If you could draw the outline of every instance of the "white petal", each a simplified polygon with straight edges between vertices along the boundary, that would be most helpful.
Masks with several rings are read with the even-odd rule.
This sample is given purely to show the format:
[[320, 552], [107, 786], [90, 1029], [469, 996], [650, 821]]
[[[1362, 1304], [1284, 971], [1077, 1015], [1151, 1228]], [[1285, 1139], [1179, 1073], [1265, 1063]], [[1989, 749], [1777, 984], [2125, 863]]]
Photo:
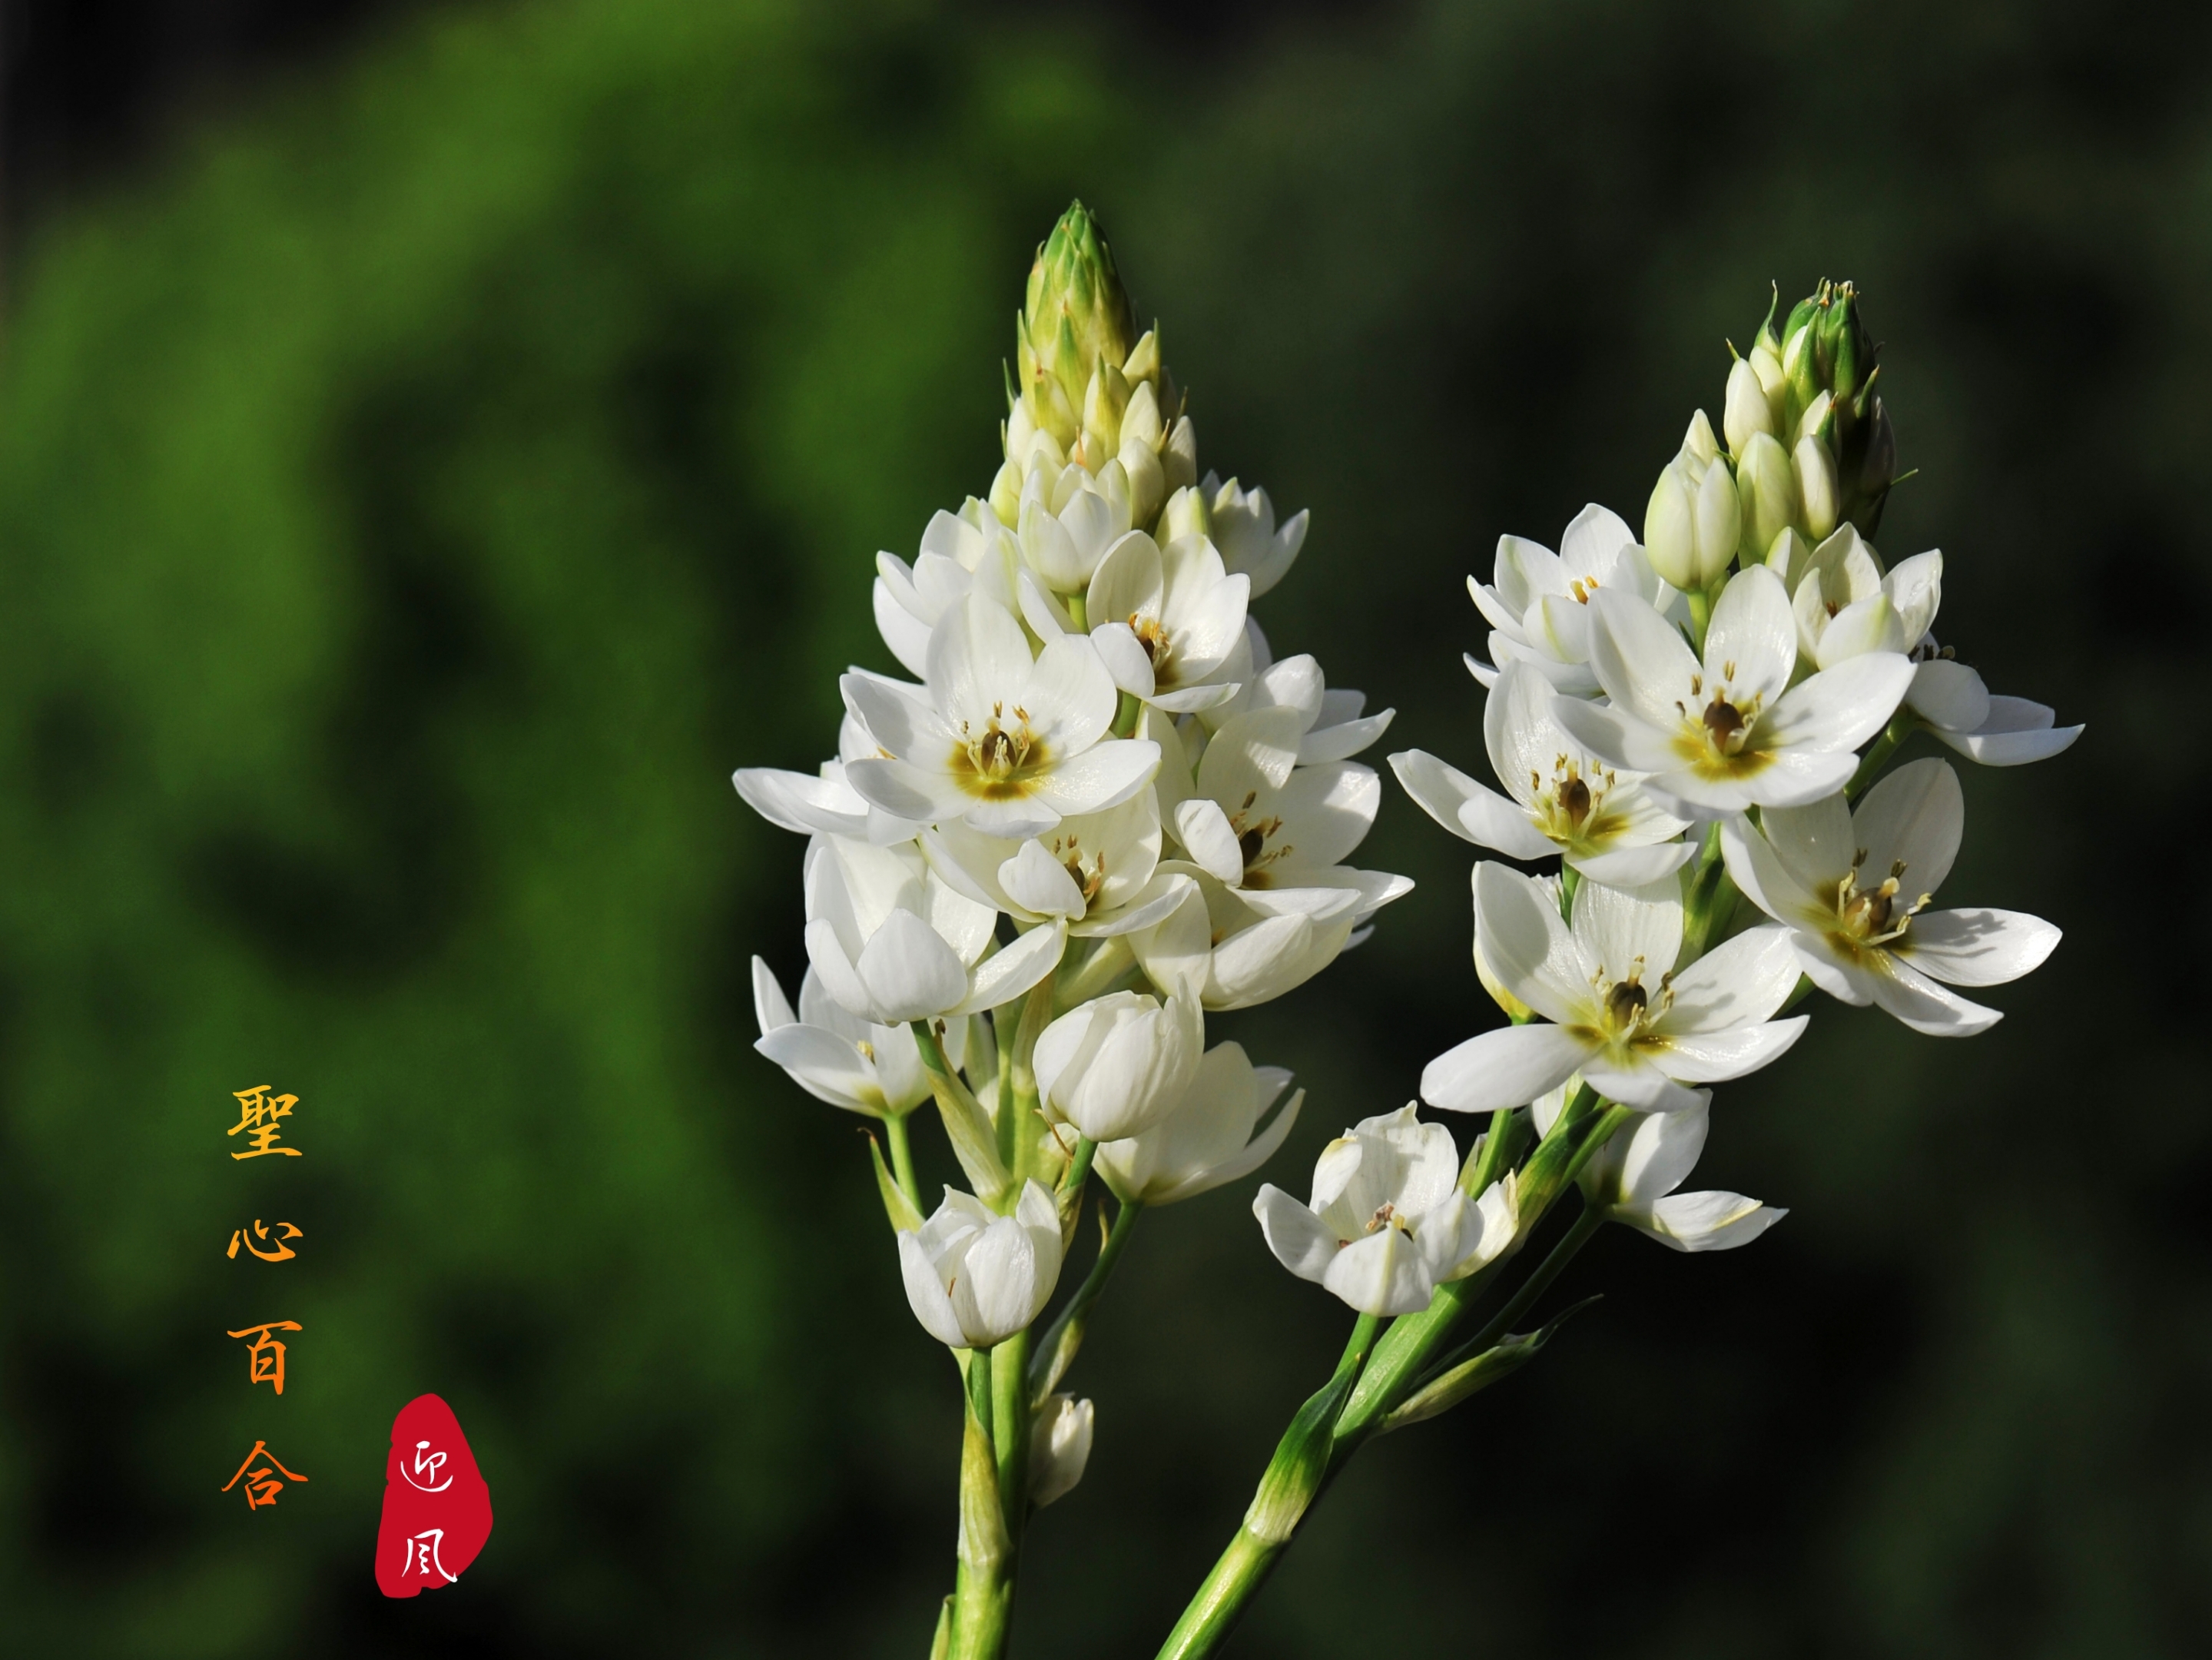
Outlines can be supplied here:
[[1906, 698], [1909, 704], [1937, 728], [1967, 733], [1981, 727], [1989, 716], [1990, 696], [1980, 675], [1966, 665], [1942, 658], [1916, 664], [1914, 678]]
[[757, 1020], [763, 1037], [781, 1027], [796, 1024], [796, 1018], [775, 975], [762, 958], [756, 955], [750, 960]]
[[872, 596], [873, 613], [881, 637], [896, 659], [910, 672], [920, 678], [926, 673], [927, 648], [932, 631], [930, 625], [902, 604], [880, 576], [874, 585]]
[[830, 1105], [878, 1116], [885, 1108], [884, 1096], [857, 1048], [850, 1042], [823, 1028], [792, 1024], [776, 1029], [756, 1042], [755, 1049], [780, 1067], [810, 1094]]
[[878, 676], [851, 672], [840, 678], [840, 690], [845, 705], [881, 748], [895, 757], [911, 757], [935, 755], [955, 742], [955, 731], [921, 688], [904, 685]]
[[1591, 972], [1601, 976], [1608, 986], [1638, 974], [1655, 988], [1661, 976], [1671, 970], [1680, 951], [1684, 915], [1679, 884], [1671, 878], [1634, 890], [1622, 890], [1590, 881], [1577, 891], [1571, 930]]
[[1714, 607], [1705, 640], [1705, 661], [1709, 680], [1726, 679], [1735, 696], [1747, 701], [1755, 695], [1775, 699], [1788, 687], [1796, 656], [1796, 628], [1790, 598], [1778, 575], [1764, 565], [1755, 565], [1730, 579]]
[[1643, 847], [1620, 847], [1595, 854], [1570, 855], [1566, 860], [1584, 879], [1614, 887], [1640, 887], [1673, 879], [1697, 854], [1698, 848], [1685, 841], [1671, 841]]
[[1785, 866], [1764, 836], [1744, 818], [1737, 817], [1723, 822], [1721, 840], [1725, 868], [1734, 884], [1766, 915], [1784, 922], [1798, 923], [1808, 914], [1822, 909], [1807, 883]]
[[909, 1231], [896, 1236], [902, 1280], [914, 1313], [927, 1331], [939, 1341], [956, 1348], [969, 1346], [947, 1292], [918, 1237]]
[[1571, 1025], [1585, 1016], [1592, 994], [1589, 981], [1591, 969], [1545, 886], [1501, 865], [1483, 860], [1472, 872], [1478, 931], [1486, 959], [1501, 982], [1519, 1000], [1554, 1022]]
[[[1127, 801], [1146, 786], [1159, 766], [1160, 749], [1153, 741], [1131, 739], [1109, 740], [1094, 745], [1073, 758], [1061, 761], [1036, 780], [1034, 787], [1036, 800], [1068, 817], [1102, 812]], [[975, 822], [972, 809], [969, 822]]]
[[1032, 928], [1012, 944], [984, 960], [974, 971], [966, 995], [945, 1012], [961, 1015], [985, 1012], [1024, 994], [1056, 967], [1066, 946], [1066, 924], [1055, 922]]
[[886, 1025], [929, 1018], [946, 1012], [959, 1003], [968, 986], [968, 976], [953, 948], [919, 916], [907, 910], [894, 910], [869, 940], [856, 965], [878, 1018]]
[[1320, 1283], [1341, 1243], [1310, 1209], [1271, 1183], [1261, 1186], [1255, 1196], [1253, 1207], [1269, 1248], [1285, 1267], [1302, 1279]]
[[1866, 854], [1860, 880], [1863, 889], [1875, 886], [1901, 864], [1899, 879], [1907, 898], [1939, 889], [1950, 871], [1963, 835], [1963, 795], [1953, 769], [1942, 759], [1927, 758], [1905, 764], [1875, 784], [1852, 814], [1852, 835]]
[[1836, 881], [1856, 864], [1857, 835], [1846, 799], [1839, 793], [1801, 806], [1767, 809], [1762, 813], [1758, 832], [1799, 887], [1810, 892]]
[[1802, 970], [1787, 928], [1763, 924], [1725, 941], [1680, 972], [1673, 980], [1673, 1003], [1656, 1025], [1665, 1035], [1711, 1031], [1768, 1020], [1795, 988]]
[[1603, 1097], [1648, 1113], [1673, 1114], [1694, 1107], [1698, 1095], [1675, 1081], [1639, 1052], [1632, 1052], [1623, 1065], [1613, 1056], [1587, 1055], [1581, 1069], [1585, 1082]]
[[1420, 1097], [1431, 1105], [1446, 1110], [1467, 1112], [1496, 1111], [1523, 1105], [1559, 1085], [1582, 1065], [1588, 1046], [1564, 1029], [1547, 1023], [1500, 1028], [1468, 1039], [1429, 1062], [1422, 1073]]
[[1414, 1241], [1395, 1226], [1388, 1226], [1347, 1244], [1334, 1256], [1322, 1275], [1322, 1284], [1348, 1305], [1364, 1313], [1387, 1316], [1415, 1312], [1427, 1306], [1434, 1290], [1434, 1282]]
[[1176, 836], [1196, 863], [1217, 879], [1233, 887], [1242, 882], [1245, 865], [1237, 837], [1220, 806], [1210, 798], [1193, 797], [1182, 803], [1175, 812]]
[[[1591, 600], [1590, 663], [1597, 678], [1615, 706], [1648, 725], [1668, 731], [1679, 721], [1676, 702], [1687, 697], [1690, 683], [1702, 670], [1680, 634], [1650, 605], [1618, 590], [1601, 588]], [[1624, 758], [1614, 765], [1633, 764]]]
[[1913, 917], [1904, 937], [1896, 943], [1897, 953], [1928, 975], [1953, 984], [1979, 987], [2011, 982], [2040, 966], [2061, 940], [2061, 930], [2042, 919], [2021, 913], [1985, 908], [1924, 913]]
[[[1010, 698], [1061, 762], [1082, 753], [1103, 737], [1111, 726], [1118, 704], [1116, 687], [1091, 640], [1071, 635], [1047, 642], [1024, 681], [1016, 680], [1009, 690], [1018, 690], [1018, 697]], [[985, 722], [977, 719], [975, 728], [981, 731]]]
[[1314, 728], [1301, 740], [1298, 754], [1299, 765], [1310, 766], [1347, 759], [1368, 748], [1385, 733], [1395, 717], [1395, 708], [1388, 708], [1371, 715]]
[[1783, 696], [1770, 712], [1755, 722], [1752, 741], [1764, 748], [1790, 748], [1828, 754], [1854, 749], [1887, 723], [1911, 684], [1914, 667], [1907, 659], [1894, 653], [1877, 652], [1858, 656], [1819, 672]]
[[1117, 689], [1143, 699], [1154, 695], [1155, 678], [1151, 656], [1126, 623], [1103, 623], [1091, 632], [1091, 643]]
[[1082, 891], [1065, 866], [1049, 854], [1038, 840], [1023, 842], [1013, 856], [1001, 863], [996, 874], [1010, 900], [1031, 914], [1079, 920], [1086, 911]]
[[1740, 1195], [1721, 1192], [1697, 1192], [1673, 1195], [1648, 1205], [1623, 1207], [1613, 1212], [1613, 1219], [1635, 1227], [1676, 1250], [1689, 1252], [1731, 1249], [1751, 1242], [1788, 1213], [1786, 1209], [1769, 1207]]
[[1772, 1062], [1793, 1045], [1808, 1024], [1809, 1017], [1802, 1016], [1714, 1031], [1669, 1034], [1654, 1057], [1656, 1064], [1678, 1081], [1696, 1084], [1725, 1081], [1747, 1074]]
[[803, 935], [811, 968], [832, 999], [855, 1016], [871, 1019], [878, 1018], [872, 993], [842, 950], [835, 927], [829, 921], [817, 919], [807, 924]]
[[1881, 970], [1868, 977], [1873, 1002], [1914, 1031], [1937, 1037], [1968, 1037], [1987, 1030], [2002, 1018], [2002, 1013], [1964, 999], [1897, 957], [1887, 952], [1872, 953]]
[[1680, 759], [1663, 730], [1618, 708], [1602, 707], [1562, 696], [1553, 708], [1553, 718], [1576, 744], [1611, 766], [1637, 772], [1663, 774], [1679, 766]]
[[[1012, 613], [983, 595], [973, 593], [940, 620], [931, 639], [927, 679], [934, 705], [952, 723], [966, 722], [975, 731], [981, 732], [993, 717], [994, 708], [1015, 702], [1029, 678], [1033, 663], [1026, 635]], [[871, 728], [895, 753], [906, 754], [883, 733], [866, 712]]]

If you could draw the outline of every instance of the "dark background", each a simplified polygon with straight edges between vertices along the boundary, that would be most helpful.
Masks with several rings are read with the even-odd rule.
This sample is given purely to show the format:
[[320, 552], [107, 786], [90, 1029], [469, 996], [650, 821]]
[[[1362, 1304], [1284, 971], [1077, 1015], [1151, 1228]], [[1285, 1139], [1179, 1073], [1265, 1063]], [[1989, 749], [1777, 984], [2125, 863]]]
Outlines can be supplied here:
[[[839, 666], [890, 666], [868, 622], [870, 561], [990, 477], [1008, 329], [1030, 248], [1073, 193], [1100, 210], [1218, 467], [1315, 514], [1304, 561], [1259, 610], [1274, 640], [1401, 711], [1388, 743], [1477, 761], [1479, 701], [1457, 659], [1482, 633], [1460, 585], [1504, 530], [1549, 539], [1590, 498], [1630, 517], [1767, 302], [1848, 275], [1867, 291], [1907, 466], [1882, 546], [1947, 550], [1943, 633], [2007, 690], [2090, 723], [2075, 751], [2035, 769], [1966, 773], [1970, 841], [1943, 898], [2037, 910], [2069, 936], [1987, 1037], [1947, 1044], [1829, 1004], [1785, 1062], [1723, 1092], [1701, 1179], [1793, 1207], [1752, 1250], [1695, 1260], [1607, 1236], [1560, 1288], [1607, 1298], [1494, 1395], [1367, 1452], [1313, 1519], [1236, 1653], [2151, 1657], [2201, 1652], [2212, 1609], [2212, 1272], [2203, 1012], [2208, 303], [2212, 289], [2212, 60], [2199, 8], [1572, 3], [1193, 11], [586, 0], [293, 8], [112, 3], [8, 15], [0, 525], [0, 1608], [10, 1646], [111, 1656], [921, 1654], [951, 1566], [957, 1395], [950, 1365], [907, 1314], [858, 1134], [752, 1054], [747, 958], [799, 969], [798, 842], [753, 820], [726, 782], [737, 763], [811, 764], [832, 743]], [[1147, 1219], [1073, 1380], [1100, 1403], [1092, 1470], [1032, 1531], [1016, 1644], [1034, 1657], [1147, 1655], [1238, 1517], [1273, 1438], [1342, 1342], [1345, 1311], [1273, 1264], [1245, 1208], [1249, 1183]], [[1297, 1189], [1322, 1140], [1411, 1095], [1423, 1061], [1492, 1018], [1468, 963], [1467, 854], [1393, 792], [1362, 861], [1419, 879], [1369, 945], [1278, 1006], [1212, 1023], [1310, 1087], [1308, 1117], [1268, 1175]], [[368, 1576], [386, 1431], [422, 1390], [453, 1403], [493, 1486], [499, 1529], [460, 1588], [387, 1605]], [[295, 1161], [230, 1161], [231, 1091], [264, 1081], [300, 1093]], [[246, 1388], [231, 1325], [299, 1318], [286, 1396]], [[216, 1490], [257, 1437], [311, 1481], [260, 1512]], [[257, 1214], [307, 1228], [296, 1263], [226, 1262], [228, 1233]]]

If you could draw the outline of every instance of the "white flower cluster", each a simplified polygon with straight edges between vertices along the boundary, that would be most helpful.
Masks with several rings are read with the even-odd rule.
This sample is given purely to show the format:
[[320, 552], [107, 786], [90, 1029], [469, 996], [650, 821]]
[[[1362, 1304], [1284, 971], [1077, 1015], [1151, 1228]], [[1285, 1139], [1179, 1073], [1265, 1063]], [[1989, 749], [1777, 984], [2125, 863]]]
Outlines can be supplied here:
[[[1407, 793], [1452, 833], [1518, 862], [1560, 858], [1559, 874], [1532, 877], [1492, 860], [1473, 867], [1475, 967], [1512, 1024], [1471, 1038], [1428, 1064], [1420, 1095], [1447, 1111], [1494, 1113], [1493, 1134], [1523, 1105], [1540, 1138], [1565, 1131], [1607, 1102], [1645, 1116], [1581, 1165], [1585, 1195], [1610, 1215], [1685, 1251], [1727, 1248], [1753, 1238], [1783, 1213], [1730, 1193], [1675, 1193], [1703, 1146], [1711, 1085], [1766, 1066], [1796, 1041], [1807, 1017], [1780, 1018], [1807, 988], [1882, 1008], [1921, 1033], [1969, 1036], [2000, 1018], [1954, 990], [2011, 981], [2039, 965], [2060, 938], [2049, 922], [2008, 910], [1929, 909], [1959, 849], [1965, 812], [1957, 775], [1939, 757], [1882, 769], [1916, 730], [1984, 764], [2013, 765], [2057, 754], [2078, 736], [2043, 706], [1990, 695], [1978, 675], [1933, 639], [1944, 560], [1934, 550], [1887, 566], [1838, 502], [1874, 525], [1894, 453], [1848, 287], [1824, 286], [1777, 339], [1771, 323], [1730, 380], [1726, 450], [1700, 410], [1654, 492], [1640, 544], [1620, 516], [1592, 504], [1569, 524], [1558, 552], [1510, 535], [1499, 540], [1492, 581], [1468, 586], [1491, 629], [1490, 661], [1468, 660], [1488, 694], [1482, 730], [1500, 794], [1421, 751], [1390, 757]], [[1400, 1148], [1395, 1182], [1353, 1189], [1323, 1159], [1311, 1207], [1263, 1200], [1261, 1218], [1285, 1262], [1303, 1274], [1322, 1262], [1321, 1234], [1413, 1214], [1410, 1239], [1419, 1246], [1443, 1196], [1419, 1128], [1406, 1115], [1363, 1124], [1353, 1139]], [[1381, 1313], [1418, 1306], [1410, 1279], [1399, 1295], [1352, 1305]]]
[[[1330, 688], [1312, 656], [1277, 657], [1248, 606], [1287, 573], [1306, 535], [1303, 512], [1279, 527], [1267, 492], [1197, 475], [1194, 433], [1161, 365], [1156, 331], [1135, 338], [1108, 255], [1077, 208], [1040, 252], [1022, 320], [1004, 464], [986, 494], [931, 520], [913, 562], [882, 553], [872, 600], [883, 642], [912, 680], [855, 669], [844, 675], [839, 753], [814, 775], [749, 769], [734, 775], [739, 794], [769, 821], [804, 836], [806, 971], [795, 1015], [767, 967], [755, 961], [761, 1051], [820, 1099], [886, 1122], [898, 1177], [887, 1189], [913, 1311], [928, 1332], [957, 1349], [990, 1348], [1030, 1327], [1053, 1292], [1088, 1169], [1128, 1205], [1168, 1204], [1248, 1174], [1279, 1146], [1299, 1110], [1286, 1073], [1253, 1066], [1235, 1042], [1206, 1048], [1206, 1015], [1275, 999], [1321, 971], [1409, 881], [1346, 864], [1370, 827], [1382, 793], [1376, 772], [1355, 759], [1389, 724], [1358, 692]], [[905, 1152], [904, 1116], [934, 1097], [970, 1185], [922, 1221]], [[1089, 1448], [1091, 1407], [1061, 1410], [1058, 1444]]]

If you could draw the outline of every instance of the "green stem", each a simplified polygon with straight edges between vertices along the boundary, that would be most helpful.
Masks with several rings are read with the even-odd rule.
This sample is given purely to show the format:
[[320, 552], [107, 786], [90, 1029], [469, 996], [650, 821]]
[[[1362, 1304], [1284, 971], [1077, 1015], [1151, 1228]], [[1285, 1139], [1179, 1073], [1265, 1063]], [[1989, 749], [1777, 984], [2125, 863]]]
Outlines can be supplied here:
[[886, 1116], [884, 1122], [894, 1174], [900, 1188], [909, 1201], [921, 1210], [920, 1190], [912, 1160], [907, 1114]]
[[1090, 1311], [1106, 1286], [1144, 1205], [1132, 1201], [1121, 1204], [1091, 1271], [1078, 1291], [1056, 1316], [1036, 1347], [1030, 1366], [1029, 1383], [1031, 1411], [1040, 1410], [1064, 1376], [1085, 1339]]
[[918, 1019], [910, 1025], [950, 1140], [979, 1199], [996, 1209], [1017, 1190], [998, 1146], [992, 1121], [948, 1061], [931, 1022]]
[[1025, 1329], [1005, 1340], [992, 1351], [992, 1423], [998, 1487], [1009, 1540], [1007, 1577], [1011, 1582], [1015, 1572], [1027, 1510], [1030, 1408], [1027, 1384], [1030, 1335]]
[[1378, 1318], [1364, 1313], [1356, 1324], [1329, 1384], [1306, 1401], [1282, 1438], [1239, 1529], [1182, 1614], [1158, 1654], [1158, 1660], [1196, 1660], [1216, 1652], [1286, 1548], [1304, 1513], [1328, 1480], [1332, 1427], [1374, 1344]]
[[1477, 1334], [1435, 1363], [1415, 1389], [1463, 1361], [1493, 1347], [1522, 1317], [1579, 1251], [1601, 1231], [1606, 1219], [1603, 1208], [1585, 1203], [1572, 1225], [1513, 1296]]
[[1563, 919], [1571, 921], [1574, 902], [1579, 887], [1581, 879], [1580, 873], [1571, 866], [1563, 863], [1561, 872], [1560, 909]]
[[1874, 780], [1893, 753], [1919, 725], [1919, 717], [1908, 708], [1900, 709], [1862, 759], [1844, 791], [1847, 800], [1855, 800]]
[[948, 1660], [998, 1660], [1004, 1651], [1010, 1620], [1012, 1592], [1012, 1554], [990, 1431], [994, 1402], [990, 1350], [971, 1350], [967, 1369], [960, 1491], [957, 1577]]
[[1087, 593], [1077, 593], [1064, 596], [1064, 602], [1074, 629], [1079, 633], [1088, 633], [1090, 626], [1087, 620]]
[[1026, 994], [1012, 1054], [1003, 1057], [1011, 1087], [997, 1123], [1000, 1152], [1017, 1185], [1034, 1169], [1036, 1136], [1029, 1133], [1039, 1127], [1039, 1099], [1033, 1065], [1034, 1050], [1038, 1037], [1053, 1018], [1054, 973], [1048, 973]]
[[1704, 954], [1714, 933], [1732, 921], [1739, 893], [1726, 870], [1721, 847], [1721, 824], [1716, 820], [1707, 827], [1685, 906], [1684, 934], [1674, 966], [1678, 972]]
[[1715, 599], [1715, 591], [1693, 588], [1686, 591], [1685, 597], [1691, 620], [1691, 643], [1693, 653], [1702, 658]]

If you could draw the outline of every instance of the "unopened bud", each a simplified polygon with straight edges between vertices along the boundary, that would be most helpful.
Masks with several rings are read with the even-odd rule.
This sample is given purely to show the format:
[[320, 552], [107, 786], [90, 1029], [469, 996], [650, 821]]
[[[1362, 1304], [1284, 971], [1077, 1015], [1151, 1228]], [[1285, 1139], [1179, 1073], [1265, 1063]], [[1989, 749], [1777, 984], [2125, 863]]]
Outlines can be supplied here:
[[1783, 579], [1785, 592], [1794, 594], [1798, 583], [1813, 556], [1814, 545], [1793, 526], [1786, 526], [1772, 539], [1763, 562]]
[[1728, 381], [1723, 425], [1731, 453], [1741, 456], [1750, 438], [1755, 434], [1775, 435], [1774, 414], [1765, 390], [1752, 362], [1739, 359], [1732, 367]]
[[1708, 467], [1698, 491], [1695, 507], [1697, 555], [1695, 580], [1698, 587], [1710, 587], [1722, 578], [1737, 549], [1741, 527], [1741, 507], [1735, 481], [1725, 464], [1717, 461]]
[[1836, 528], [1839, 515], [1838, 501], [1839, 492], [1836, 464], [1826, 444], [1817, 437], [1808, 436], [1801, 440], [1790, 459], [1794, 478], [1801, 501], [1803, 528], [1815, 542], [1825, 540]]
[[1697, 489], [1682, 459], [1679, 458], [1663, 468], [1647, 505], [1643, 538], [1649, 561], [1662, 580], [1678, 588], [1687, 589], [1703, 586], [1697, 581]]
[[1686, 431], [1681, 450], [1701, 466], [1714, 460], [1719, 453], [1719, 448], [1705, 412], [1701, 409], [1695, 412]]
[[1778, 533], [1798, 520], [1798, 498], [1790, 457], [1777, 440], [1765, 434], [1753, 435], [1738, 461], [1736, 477], [1741, 502], [1740, 550], [1747, 562], [1756, 562], [1764, 556]]
[[1032, 1425], [1028, 1470], [1029, 1499], [1038, 1509], [1046, 1506], [1075, 1488], [1085, 1471], [1094, 1438], [1095, 1414], [1093, 1402], [1063, 1393], [1054, 1394], [1037, 1413]]

